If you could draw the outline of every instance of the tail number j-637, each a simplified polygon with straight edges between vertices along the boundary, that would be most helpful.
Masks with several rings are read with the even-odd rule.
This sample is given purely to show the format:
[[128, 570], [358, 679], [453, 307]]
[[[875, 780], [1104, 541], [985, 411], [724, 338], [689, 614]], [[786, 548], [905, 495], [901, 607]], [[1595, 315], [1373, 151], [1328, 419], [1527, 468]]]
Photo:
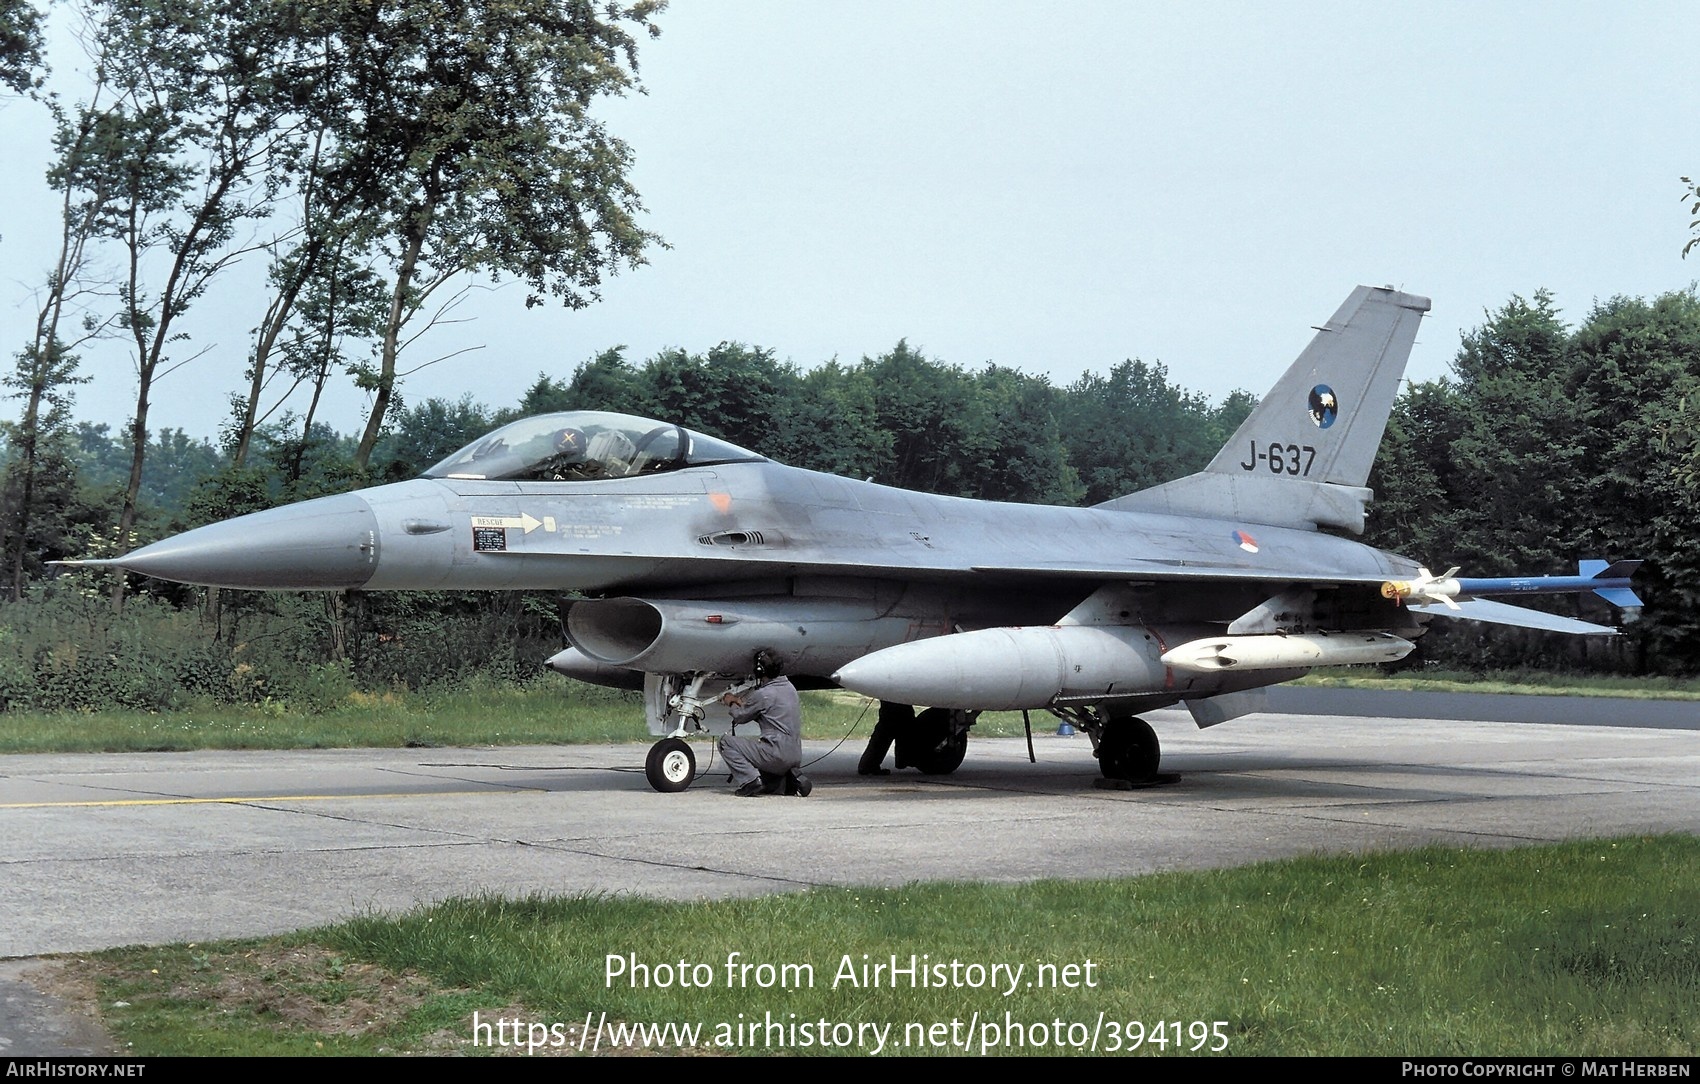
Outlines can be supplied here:
[[1254, 471], [1262, 464], [1270, 473], [1300, 476], [1308, 476], [1317, 451], [1313, 446], [1272, 442], [1266, 444], [1261, 452], [1255, 439], [1250, 444], [1248, 459], [1239, 465], [1244, 471]]

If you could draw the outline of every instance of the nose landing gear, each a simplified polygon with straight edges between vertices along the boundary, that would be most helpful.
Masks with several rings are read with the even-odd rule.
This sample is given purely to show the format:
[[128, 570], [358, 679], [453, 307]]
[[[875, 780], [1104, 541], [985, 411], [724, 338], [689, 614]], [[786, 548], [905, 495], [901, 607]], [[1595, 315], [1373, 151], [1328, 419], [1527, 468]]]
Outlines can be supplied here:
[[[696, 761], [694, 751], [685, 739], [688, 735], [706, 733], [705, 717], [707, 708], [726, 692], [742, 692], [754, 686], [753, 681], [730, 685], [722, 675], [705, 673], [687, 675], [671, 675], [663, 679], [677, 691], [665, 696], [666, 718], [676, 719], [671, 731], [652, 745], [645, 762], [645, 776], [650, 786], [660, 793], [675, 793], [688, 789], [696, 775]], [[705, 695], [705, 689], [712, 683], [726, 687]]]
[[646, 778], [653, 789], [659, 792], [671, 793], [685, 790], [695, 778], [696, 764], [694, 754], [689, 744], [678, 737], [667, 737], [658, 741], [652, 746], [646, 759], [645, 770]]

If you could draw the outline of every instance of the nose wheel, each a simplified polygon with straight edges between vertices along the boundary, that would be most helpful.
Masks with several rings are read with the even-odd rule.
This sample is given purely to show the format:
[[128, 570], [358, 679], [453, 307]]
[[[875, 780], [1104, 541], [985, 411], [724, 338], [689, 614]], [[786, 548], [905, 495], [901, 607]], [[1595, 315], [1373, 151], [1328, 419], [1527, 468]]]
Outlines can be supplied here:
[[646, 778], [653, 789], [659, 792], [671, 793], [685, 790], [695, 778], [696, 764], [694, 754], [689, 744], [680, 738], [668, 737], [657, 741], [651, 748], [646, 759], [645, 770]]
[[[742, 693], [755, 686], [753, 678], [742, 682], [714, 673], [696, 673], [688, 675], [650, 675], [646, 688], [646, 701], [664, 726], [651, 732], [667, 734], [652, 746], [646, 758], [645, 769], [646, 779], [654, 790], [665, 793], [680, 792], [689, 787], [696, 777], [696, 762], [692, 747], [682, 738], [687, 735], [714, 732], [705, 723], [706, 714], [725, 693]], [[718, 689], [712, 696], [706, 691], [711, 688]]]

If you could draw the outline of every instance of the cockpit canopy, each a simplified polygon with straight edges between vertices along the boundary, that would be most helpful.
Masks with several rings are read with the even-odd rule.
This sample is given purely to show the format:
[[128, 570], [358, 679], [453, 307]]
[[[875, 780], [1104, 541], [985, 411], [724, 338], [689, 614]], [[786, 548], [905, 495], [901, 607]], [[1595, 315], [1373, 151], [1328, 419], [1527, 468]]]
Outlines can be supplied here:
[[573, 411], [536, 416], [511, 423], [475, 441], [423, 473], [424, 477], [524, 481], [578, 481], [625, 478], [677, 470], [687, 466], [762, 460], [761, 456], [726, 442], [665, 423], [617, 413], [589, 411]]

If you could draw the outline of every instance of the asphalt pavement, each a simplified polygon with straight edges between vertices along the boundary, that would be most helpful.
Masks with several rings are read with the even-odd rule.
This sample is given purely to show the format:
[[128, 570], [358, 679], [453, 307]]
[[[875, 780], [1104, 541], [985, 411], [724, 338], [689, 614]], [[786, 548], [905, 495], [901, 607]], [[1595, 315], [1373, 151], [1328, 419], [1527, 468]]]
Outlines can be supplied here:
[[1100, 789], [1088, 739], [1040, 733], [1033, 765], [1021, 739], [972, 740], [965, 765], [951, 776], [856, 776], [861, 734], [838, 746], [808, 742], [816, 788], [811, 798], [732, 798], [706, 744], [696, 746], [704, 774], [683, 794], [654, 793], [641, 774], [646, 745], [1, 756], [0, 768], [0, 957], [275, 933], [472, 893], [632, 893], [667, 899], [734, 897], [828, 885], [892, 884], [940, 878], [994, 881], [1132, 875], [1156, 870], [1228, 866], [1300, 854], [1448, 844], [1498, 848], [1582, 836], [1700, 830], [1700, 740], [1692, 730], [1266, 714], [1199, 731], [1183, 711], [1149, 715], [1164, 742], [1164, 768], [1181, 776], [1172, 786], [1126, 791]]
[[1140, 790], [1102, 789], [1087, 738], [1038, 734], [1034, 765], [1020, 739], [972, 740], [966, 764], [950, 777], [855, 775], [862, 733], [841, 743], [807, 742], [815, 791], [809, 798], [732, 798], [706, 744], [696, 745], [703, 776], [679, 795], [652, 792], [641, 773], [647, 745], [0, 756], [0, 954], [0, 1004], [0, 1057], [117, 1053], [90, 1014], [58, 995], [46, 955], [124, 945], [267, 935], [474, 893], [632, 893], [666, 899], [736, 897], [833, 885], [889, 885], [934, 878], [1010, 882], [1041, 878], [1102, 878], [1171, 869], [1222, 867], [1296, 855], [1447, 845], [1492, 848], [1626, 833], [1700, 832], [1700, 709], [1689, 703], [1276, 689], [1271, 713], [1199, 731], [1183, 711], [1152, 712], [1175, 784]]

